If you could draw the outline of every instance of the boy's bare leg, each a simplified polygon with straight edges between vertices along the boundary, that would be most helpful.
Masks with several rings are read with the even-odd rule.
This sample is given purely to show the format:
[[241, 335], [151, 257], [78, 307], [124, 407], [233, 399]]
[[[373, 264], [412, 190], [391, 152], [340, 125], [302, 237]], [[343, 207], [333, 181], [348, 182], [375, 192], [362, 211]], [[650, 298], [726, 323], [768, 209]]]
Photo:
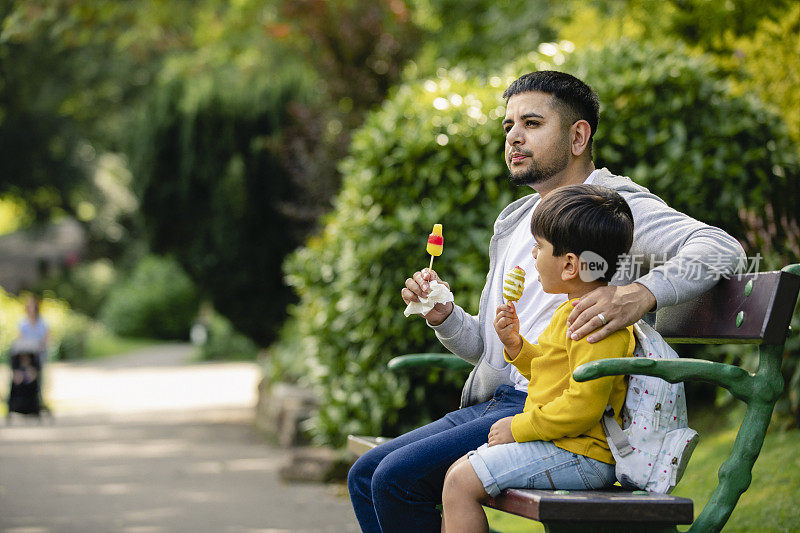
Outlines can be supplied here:
[[466, 455], [457, 460], [449, 469], [445, 477], [442, 500], [443, 504], [443, 510], [442, 532], [463, 533], [488, 533], [489, 529], [488, 522], [481, 503], [489, 497]]

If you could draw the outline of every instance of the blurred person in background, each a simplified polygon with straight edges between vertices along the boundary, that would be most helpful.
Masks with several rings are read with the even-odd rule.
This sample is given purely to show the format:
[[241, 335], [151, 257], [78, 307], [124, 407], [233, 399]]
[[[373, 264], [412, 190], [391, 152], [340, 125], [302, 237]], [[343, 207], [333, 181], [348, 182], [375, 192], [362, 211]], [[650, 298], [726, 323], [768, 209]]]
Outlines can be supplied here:
[[35, 295], [29, 295], [26, 301], [25, 308], [26, 316], [20, 321], [19, 326], [18, 342], [28, 345], [36, 345], [39, 361], [39, 366], [42, 368], [47, 359], [47, 354], [49, 339], [49, 328], [47, 324], [41, 317], [40, 313], [41, 299]]

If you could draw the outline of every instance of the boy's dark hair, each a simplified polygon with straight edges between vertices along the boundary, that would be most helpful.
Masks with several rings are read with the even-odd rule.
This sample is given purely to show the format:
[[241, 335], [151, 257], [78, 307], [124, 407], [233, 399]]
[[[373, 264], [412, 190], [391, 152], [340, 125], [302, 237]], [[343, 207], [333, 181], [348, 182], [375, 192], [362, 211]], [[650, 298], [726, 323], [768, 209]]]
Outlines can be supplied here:
[[577, 121], [583, 119], [589, 123], [591, 130], [589, 142], [590, 155], [593, 137], [597, 129], [599, 120], [599, 101], [597, 95], [593, 89], [578, 78], [566, 73], [555, 71], [536, 71], [524, 75], [517, 79], [505, 90], [503, 97], [507, 102], [510, 97], [525, 92], [540, 92], [552, 95], [554, 105], [564, 121], [564, 126], [569, 127]]
[[580, 256], [588, 251], [598, 255], [606, 262], [607, 271], [596, 274], [592, 279], [609, 283], [617, 269], [619, 257], [628, 252], [632, 244], [634, 223], [632, 213], [628, 204], [615, 190], [595, 185], [580, 184], [561, 187], [554, 190], [543, 199], [534, 211], [531, 224], [532, 235], [546, 240], [553, 245], [553, 256], [562, 256], [569, 252]]

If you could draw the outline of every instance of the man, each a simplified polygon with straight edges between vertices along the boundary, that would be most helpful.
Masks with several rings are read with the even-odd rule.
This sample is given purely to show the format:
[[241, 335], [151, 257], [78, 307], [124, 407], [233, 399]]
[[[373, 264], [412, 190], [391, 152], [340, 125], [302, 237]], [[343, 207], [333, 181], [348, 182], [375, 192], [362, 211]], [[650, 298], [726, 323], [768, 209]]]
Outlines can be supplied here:
[[[490, 266], [477, 317], [469, 315], [455, 303], [438, 304], [424, 316], [446, 349], [475, 365], [462, 391], [462, 408], [436, 421], [398, 437], [362, 455], [347, 476], [351, 500], [361, 528], [367, 532], [440, 532], [441, 517], [436, 505], [440, 503], [445, 473], [455, 460], [486, 442], [489, 431], [495, 421], [521, 413], [526, 396], [527, 380], [503, 358], [502, 345], [492, 326], [496, 308], [502, 303], [503, 274], [518, 264], [529, 274], [522, 297], [515, 305], [521, 321], [520, 334], [537, 339], [566, 297], [544, 293], [536, 278], [532, 255], [531, 216], [540, 199], [562, 185], [585, 183], [616, 189], [628, 203], [634, 216], [634, 239], [629, 257], [620, 264], [610, 286], [599, 288], [578, 300], [568, 319], [568, 334], [576, 340], [589, 334], [588, 341], [593, 343], [643, 318], [649, 311], [686, 301], [708, 290], [721, 275], [731, 273], [745, 255], [740, 245], [726, 233], [671, 209], [659, 198], [627, 178], [612, 175], [607, 169], [595, 169], [592, 157], [592, 138], [597, 128], [599, 104], [593, 89], [571, 75], [550, 70], [526, 74], [510, 85], [504, 94], [508, 107], [502, 124], [506, 133], [505, 156], [512, 184], [531, 186], [536, 192], [507, 206], [495, 222], [493, 236], [489, 244]], [[431, 280], [441, 281], [434, 271], [424, 270], [407, 279], [401, 294], [407, 304], [427, 294]]]

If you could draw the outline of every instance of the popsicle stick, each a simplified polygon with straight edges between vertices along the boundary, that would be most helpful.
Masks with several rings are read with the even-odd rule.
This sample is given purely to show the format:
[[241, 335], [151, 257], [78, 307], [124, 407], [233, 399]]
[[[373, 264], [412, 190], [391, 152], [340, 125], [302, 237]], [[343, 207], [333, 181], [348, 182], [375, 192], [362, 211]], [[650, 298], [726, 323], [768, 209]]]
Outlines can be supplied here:
[[429, 271], [432, 270], [432, 266], [433, 262], [435, 256], [431, 255], [431, 259], [429, 267]]

